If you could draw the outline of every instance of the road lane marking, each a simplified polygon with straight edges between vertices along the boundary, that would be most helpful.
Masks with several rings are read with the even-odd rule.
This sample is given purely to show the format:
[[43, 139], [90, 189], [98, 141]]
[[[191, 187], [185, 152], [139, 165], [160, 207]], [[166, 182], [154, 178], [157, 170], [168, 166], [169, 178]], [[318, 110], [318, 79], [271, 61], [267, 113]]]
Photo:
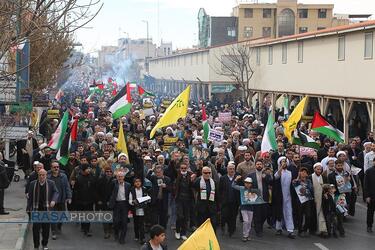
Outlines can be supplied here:
[[325, 247], [323, 244], [319, 243], [314, 243], [315, 246], [322, 250], [329, 250], [329, 248]]

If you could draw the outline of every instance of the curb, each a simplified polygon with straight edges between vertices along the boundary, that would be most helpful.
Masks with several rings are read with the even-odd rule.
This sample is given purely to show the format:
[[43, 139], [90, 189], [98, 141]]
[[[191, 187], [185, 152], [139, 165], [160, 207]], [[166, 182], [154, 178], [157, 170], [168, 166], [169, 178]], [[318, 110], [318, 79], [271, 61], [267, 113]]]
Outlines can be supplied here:
[[[15, 249], [16, 250], [23, 250], [25, 246], [25, 243], [28, 231], [29, 226], [28, 228], [29, 223], [22, 223], [21, 226], [20, 233], [19, 231], [19, 236], [16, 242]], [[24, 221], [28, 221], [28, 216], [26, 215], [24, 219]]]

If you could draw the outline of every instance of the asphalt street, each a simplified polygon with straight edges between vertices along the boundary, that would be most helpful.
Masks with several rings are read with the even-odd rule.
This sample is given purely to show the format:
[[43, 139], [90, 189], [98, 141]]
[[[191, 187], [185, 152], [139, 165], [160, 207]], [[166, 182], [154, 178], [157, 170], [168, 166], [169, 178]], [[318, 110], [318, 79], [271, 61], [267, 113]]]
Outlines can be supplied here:
[[[221, 249], [234, 249], [238, 250], [253, 249], [274, 249], [283, 250], [304, 249], [308, 250], [319, 249], [323, 250], [332, 249], [342, 250], [351, 249], [359, 250], [366, 249], [374, 249], [375, 243], [375, 234], [368, 234], [366, 231], [366, 209], [364, 203], [357, 203], [356, 212], [356, 216], [348, 218], [344, 225], [346, 232], [346, 238], [331, 239], [325, 239], [315, 236], [303, 238], [298, 237], [294, 240], [287, 238], [285, 232], [283, 236], [275, 236], [275, 231], [266, 227], [263, 238], [258, 238], [253, 235], [252, 240], [245, 243], [241, 241], [241, 223], [238, 223], [236, 233], [230, 239], [227, 234], [223, 236], [219, 228], [217, 234]], [[133, 240], [134, 236], [132, 219], [128, 227], [128, 232], [125, 245], [120, 245], [112, 239], [105, 240], [101, 224], [96, 224], [92, 225], [93, 237], [85, 237], [80, 231], [80, 226], [73, 224], [67, 224], [63, 226], [62, 234], [58, 235], [58, 239], [49, 241], [49, 248], [53, 250], [66, 250], [71, 249], [90, 250], [109, 249], [113, 250], [118, 249], [127, 249], [131, 250], [139, 249], [140, 245]], [[174, 238], [174, 232], [168, 228], [167, 243], [168, 241], [168, 249], [177, 249], [181, 242]], [[26, 250], [33, 250], [32, 234], [30, 229], [27, 237], [26, 244]]]

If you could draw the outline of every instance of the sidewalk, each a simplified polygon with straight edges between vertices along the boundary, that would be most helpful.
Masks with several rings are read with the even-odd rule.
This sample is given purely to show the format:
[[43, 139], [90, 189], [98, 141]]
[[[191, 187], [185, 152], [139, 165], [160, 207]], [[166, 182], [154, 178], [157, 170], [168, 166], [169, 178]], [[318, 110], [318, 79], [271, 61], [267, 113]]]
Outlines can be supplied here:
[[28, 224], [23, 222], [25, 222], [28, 220], [26, 212], [26, 201], [24, 193], [24, 186], [25, 182], [22, 171], [17, 172], [21, 175], [21, 179], [18, 183], [12, 182], [9, 188], [5, 190], [5, 197], [4, 206], [6, 211], [9, 212], [9, 215], [0, 215], [0, 250], [21, 250], [24, 246], [24, 242], [28, 226]]

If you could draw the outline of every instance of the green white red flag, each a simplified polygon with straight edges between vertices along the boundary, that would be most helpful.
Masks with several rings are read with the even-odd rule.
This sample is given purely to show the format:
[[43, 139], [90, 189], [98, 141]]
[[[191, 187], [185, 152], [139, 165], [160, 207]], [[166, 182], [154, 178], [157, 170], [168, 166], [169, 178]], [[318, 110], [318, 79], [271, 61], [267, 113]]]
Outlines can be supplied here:
[[344, 134], [339, 130], [330, 124], [328, 122], [319, 112], [315, 112], [312, 122], [312, 124], [311, 129], [324, 135], [338, 142], [344, 142], [344, 138], [345, 138]]
[[205, 107], [206, 106], [202, 105], [202, 121], [204, 134], [203, 135], [203, 139], [205, 143], [208, 143], [208, 138], [210, 129], [211, 129], [207, 119], [207, 115], [206, 112]]
[[68, 124], [69, 114], [66, 110], [56, 130], [52, 136], [47, 146], [54, 150], [58, 150], [61, 146], [68, 127]]
[[261, 146], [261, 155], [262, 155], [271, 151], [269, 150], [277, 150], [277, 144], [276, 139], [275, 130], [273, 126], [275, 122], [273, 116], [271, 112], [268, 114], [268, 118], [262, 141]]

